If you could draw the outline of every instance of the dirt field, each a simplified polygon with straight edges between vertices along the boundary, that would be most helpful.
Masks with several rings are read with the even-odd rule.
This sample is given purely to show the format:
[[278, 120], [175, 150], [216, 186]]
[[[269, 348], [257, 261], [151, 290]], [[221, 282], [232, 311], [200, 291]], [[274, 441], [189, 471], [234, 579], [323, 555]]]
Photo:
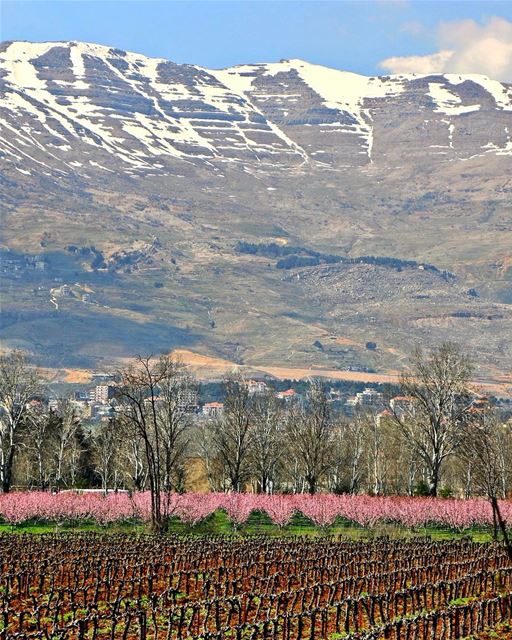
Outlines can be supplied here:
[[[313, 367], [305, 368], [259, 365], [239, 365], [231, 361], [201, 354], [185, 349], [177, 349], [173, 353], [182, 360], [199, 379], [208, 380], [218, 379], [233, 371], [239, 371], [247, 375], [267, 374], [280, 379], [287, 379], [300, 380], [315, 377], [320, 377], [328, 379], [364, 382], [369, 384], [382, 383], [399, 383], [400, 372], [391, 370], [379, 373], [370, 373], [319, 368]], [[475, 378], [474, 383], [474, 388], [483, 393], [510, 396], [512, 392], [512, 374], [506, 375], [496, 373], [495, 379], [491, 380]], [[48, 369], [48, 377], [53, 381], [86, 384], [90, 383], [92, 379], [92, 371], [84, 369], [72, 369], [52, 370]], [[121, 365], [126, 366], [131, 360], [124, 359]]]
[[[372, 383], [398, 383], [400, 378], [400, 371], [388, 371], [384, 373], [373, 373], [346, 371], [318, 368], [295, 368], [275, 366], [245, 365], [238, 365], [229, 361], [209, 356], [198, 354], [188, 350], [179, 349], [173, 352], [201, 378], [211, 379], [227, 373], [234, 370], [238, 370], [248, 374], [266, 373], [280, 379], [306, 379], [312, 377], [321, 377], [336, 380], [342, 380]], [[497, 393], [501, 395], [510, 395], [512, 384], [512, 375], [496, 376], [495, 380], [483, 380], [476, 378], [474, 382], [475, 389], [480, 389], [485, 393]]]

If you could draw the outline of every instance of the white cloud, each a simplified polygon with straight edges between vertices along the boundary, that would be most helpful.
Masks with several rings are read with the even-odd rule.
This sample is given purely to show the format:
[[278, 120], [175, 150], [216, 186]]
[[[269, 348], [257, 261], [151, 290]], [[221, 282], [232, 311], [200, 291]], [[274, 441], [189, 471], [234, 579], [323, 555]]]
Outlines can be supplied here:
[[423, 56], [391, 57], [379, 63], [379, 67], [387, 70], [394, 74], [407, 73], [417, 73], [421, 74], [436, 73], [445, 71], [447, 63], [454, 53], [449, 50], [429, 55]]
[[439, 51], [430, 55], [418, 56], [390, 57], [379, 63], [379, 67], [393, 73], [476, 73], [486, 75], [493, 79], [512, 82], [512, 22], [498, 17], [493, 17], [483, 26], [472, 20], [466, 20], [441, 23], [438, 29], [437, 38]]

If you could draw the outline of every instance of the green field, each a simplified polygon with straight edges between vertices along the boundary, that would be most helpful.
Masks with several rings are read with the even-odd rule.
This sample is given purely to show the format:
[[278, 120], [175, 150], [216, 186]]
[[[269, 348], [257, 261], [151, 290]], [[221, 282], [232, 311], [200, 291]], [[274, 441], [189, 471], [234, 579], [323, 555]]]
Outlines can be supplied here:
[[[301, 514], [295, 514], [289, 524], [283, 527], [275, 526], [266, 514], [261, 512], [253, 512], [243, 525], [235, 527], [224, 511], [219, 510], [195, 525], [188, 525], [176, 518], [172, 518], [169, 523], [168, 532], [186, 535], [221, 535], [250, 536], [263, 534], [274, 537], [298, 536], [302, 535], [312, 537], [333, 536], [337, 538], [347, 538], [355, 540], [362, 540], [385, 536], [395, 539], [427, 536], [435, 540], [457, 539], [468, 537], [477, 542], [488, 542], [492, 540], [492, 533], [490, 529], [476, 528], [457, 530], [432, 526], [410, 529], [392, 524], [380, 524], [371, 528], [359, 527], [339, 517], [332, 526], [321, 529]], [[103, 526], [93, 521], [81, 520], [53, 522], [29, 521], [18, 525], [0, 524], [0, 533], [41, 534], [67, 532], [130, 533], [136, 535], [149, 533], [149, 526], [136, 521], [126, 521]]]

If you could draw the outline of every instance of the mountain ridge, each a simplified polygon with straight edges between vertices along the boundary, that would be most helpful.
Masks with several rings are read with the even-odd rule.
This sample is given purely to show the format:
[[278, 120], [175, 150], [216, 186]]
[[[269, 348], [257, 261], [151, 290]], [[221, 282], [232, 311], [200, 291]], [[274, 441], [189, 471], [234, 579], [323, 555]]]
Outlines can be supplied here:
[[[245, 146], [261, 163], [270, 155], [299, 155], [303, 162], [327, 163], [310, 155], [261, 109], [258, 84], [281, 74], [290, 75], [318, 98], [315, 108], [317, 112], [323, 109], [323, 126], [334, 125], [332, 133], [356, 134], [372, 163], [373, 132], [371, 108], [365, 108], [364, 101], [401, 96], [407, 84], [430, 80], [427, 93], [437, 114], [457, 116], [479, 111], [480, 103], [465, 105], [454, 89], [469, 81], [494, 100], [496, 109], [506, 112], [512, 110], [512, 87], [479, 75], [432, 74], [424, 75], [365, 76], [296, 60], [236, 66], [221, 70], [212, 70], [196, 65], [177, 65], [169, 61], [89, 43], [50, 42], [44, 43], [13, 42], [1, 44], [0, 60], [7, 109], [31, 111], [52, 134], [62, 139], [78, 135], [91, 144], [97, 143], [135, 168], [143, 168], [146, 158], [169, 155], [182, 159], [208, 158], [237, 160], [236, 147]], [[101, 122], [109, 115], [106, 110], [91, 108], [95, 86], [84, 80], [89, 76], [94, 80], [109, 72], [117, 84], [117, 94], [123, 89], [132, 93], [124, 106], [126, 120], [122, 126], [122, 134], [141, 144], [143, 151], [125, 148], [125, 139], [113, 136]], [[230, 121], [233, 135], [237, 135], [240, 141], [218, 148], [212, 141], [212, 126], [208, 126], [208, 118], [211, 124]], [[273, 106], [281, 121], [300, 98], [285, 92], [281, 95], [269, 95], [288, 108]], [[503, 147], [492, 141], [484, 152], [512, 154], [512, 146], [508, 128], [504, 128], [505, 138]], [[45, 78], [45, 71], [53, 61], [62, 78]], [[448, 148], [453, 148], [454, 125], [448, 122]], [[34, 111], [34, 102], [41, 104], [47, 115]], [[56, 121], [53, 128], [43, 120], [48, 117]], [[269, 139], [265, 142], [257, 141], [264, 133]], [[152, 171], [163, 169], [153, 162]], [[134, 96], [139, 96], [139, 109], [134, 102]], [[242, 120], [244, 127], [235, 125]], [[182, 103], [186, 110], [178, 110]], [[198, 109], [197, 100], [203, 101]]]
[[[20, 346], [56, 365], [91, 366], [138, 352], [184, 347], [242, 363], [385, 371], [397, 368], [416, 343], [431, 344], [449, 338], [462, 341], [490, 374], [507, 370], [512, 352], [506, 337], [512, 332], [511, 292], [512, 86], [475, 75], [362, 76], [297, 60], [241, 65], [218, 71], [156, 59], [93, 43], [22, 43], [0, 44], [0, 152], [4, 221], [0, 245], [4, 260], [23, 265], [2, 273], [2, 339], [9, 345]], [[239, 242], [283, 244], [301, 250], [282, 270], [272, 256], [237, 252]], [[305, 264], [302, 257], [316, 254], [343, 258], [347, 264]], [[450, 282], [420, 267], [425, 263], [455, 274]], [[68, 284], [72, 295], [59, 297], [55, 291]], [[387, 260], [357, 264], [360, 256]], [[365, 349], [366, 341], [378, 342], [376, 353]]]

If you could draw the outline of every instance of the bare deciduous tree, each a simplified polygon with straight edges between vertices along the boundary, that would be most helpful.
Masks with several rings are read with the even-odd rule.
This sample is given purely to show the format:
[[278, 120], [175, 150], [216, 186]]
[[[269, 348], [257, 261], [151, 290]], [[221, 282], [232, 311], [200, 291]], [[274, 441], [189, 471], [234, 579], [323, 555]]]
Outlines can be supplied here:
[[254, 415], [254, 421], [251, 455], [252, 466], [256, 480], [258, 492], [271, 492], [274, 488], [278, 471], [282, 460], [284, 441], [283, 443], [284, 412], [283, 407], [273, 394], [267, 393], [255, 400], [253, 409]]
[[374, 495], [381, 495], [385, 493], [389, 470], [388, 441], [385, 423], [381, 423], [375, 414], [370, 412], [366, 412], [360, 416], [358, 422], [364, 435], [368, 483], [368, 490]]
[[225, 488], [225, 481], [222, 464], [219, 455], [214, 438], [214, 432], [217, 424], [212, 421], [208, 420], [203, 420], [196, 426], [194, 442], [195, 450], [198, 456], [203, 462], [208, 482], [211, 489], [215, 491], [223, 491]]
[[8, 354], [0, 356], [0, 482], [2, 491], [6, 493], [11, 489], [14, 459], [22, 439], [24, 429], [29, 428], [28, 415], [30, 401], [43, 392], [42, 378], [39, 371], [30, 366], [25, 355], [19, 351], [14, 351]]
[[158, 367], [151, 362], [151, 358], [138, 357], [136, 365], [124, 370], [122, 374], [122, 387], [119, 394], [119, 400], [121, 404], [121, 419], [127, 438], [138, 436], [143, 443], [151, 495], [151, 524], [154, 532], [162, 531], [165, 527], [165, 523], [161, 506], [161, 445], [157, 419], [157, 401], [158, 385], [163, 374]]
[[108, 420], [100, 422], [91, 433], [92, 447], [91, 447], [95, 472], [97, 473], [100, 478], [103, 492], [106, 495], [110, 486], [114, 490], [118, 489], [120, 475], [120, 471], [118, 462], [121, 437], [116, 420], [112, 418]]
[[53, 411], [49, 411], [41, 404], [35, 408], [31, 408], [27, 415], [27, 419], [30, 426], [26, 433], [25, 441], [25, 445], [28, 455], [30, 470], [30, 481], [35, 482], [39, 490], [45, 490], [50, 486], [52, 477], [53, 467], [52, 462], [53, 446], [58, 420]]
[[290, 412], [286, 428], [287, 445], [289, 456], [289, 466], [295, 466], [306, 482], [309, 493], [314, 494], [318, 490], [320, 483], [331, 467], [333, 460], [333, 431], [327, 396], [321, 382], [312, 381], [305, 405]]
[[163, 491], [171, 489], [170, 480], [175, 469], [181, 448], [183, 421], [179, 419], [175, 410], [178, 400], [176, 395], [181, 387], [175, 380], [182, 375], [178, 364], [172, 356], [161, 356], [156, 362], [150, 357], [138, 357], [135, 365], [121, 372], [122, 384], [118, 395], [119, 409], [119, 420], [127, 438], [139, 438], [144, 452], [144, 464], [151, 494], [151, 509], [152, 527], [155, 532], [165, 530], [171, 502], [162, 495]]
[[190, 441], [191, 420], [189, 410], [191, 403], [197, 392], [197, 385], [191, 376], [187, 374], [183, 364], [179, 360], [170, 359], [166, 364], [166, 372], [159, 385], [160, 401], [157, 411], [158, 428], [161, 432], [162, 439], [163, 463], [162, 467], [163, 475], [163, 491], [183, 491], [185, 455]]
[[120, 450], [121, 459], [125, 461], [124, 469], [126, 478], [129, 484], [133, 487], [135, 491], [142, 491], [146, 488], [147, 475], [147, 471], [145, 463], [143, 440], [137, 432], [132, 431], [129, 438], [124, 438], [120, 444], [121, 452]]
[[364, 467], [363, 461], [364, 445], [364, 434], [356, 420], [348, 420], [338, 417], [333, 426], [332, 462], [329, 485], [330, 489], [336, 493], [356, 493], [361, 485]]
[[76, 453], [76, 448], [79, 447], [79, 431], [81, 427], [81, 422], [76, 412], [75, 405], [67, 398], [59, 400], [54, 415], [56, 422], [53, 433], [54, 475], [54, 480], [57, 487], [61, 488], [67, 484], [69, 465], [70, 460]]
[[419, 349], [414, 353], [411, 369], [401, 377], [402, 392], [411, 399], [411, 410], [393, 414], [396, 422], [410, 446], [414, 449], [425, 467], [428, 480], [429, 495], [437, 496], [443, 465], [446, 459], [454, 453], [460, 440], [461, 429], [471, 404], [468, 385], [472, 371], [471, 363], [456, 344], [445, 343], [430, 354], [426, 355]]
[[247, 385], [242, 377], [233, 376], [225, 380], [224, 386], [225, 390], [224, 411], [223, 415], [214, 421], [213, 428], [213, 440], [217, 456], [228, 478], [232, 490], [238, 492], [243, 490], [245, 483], [251, 479], [250, 456], [253, 442], [252, 399]]
[[510, 450], [511, 434], [512, 427], [502, 423], [495, 411], [490, 409], [483, 411], [477, 411], [473, 413], [471, 419], [466, 422], [464, 436], [461, 442], [460, 454], [466, 461], [471, 469], [472, 484], [490, 501], [492, 507], [494, 527], [494, 536], [497, 537], [498, 526], [502, 533], [509, 557], [512, 561], [512, 543], [509, 538], [506, 525], [501, 513], [498, 500], [505, 497], [507, 455]]
[[364, 434], [357, 421], [351, 421], [345, 433], [348, 440], [349, 452], [350, 456], [349, 461], [349, 469], [350, 473], [349, 484], [349, 493], [354, 494], [359, 491], [363, 474], [362, 460], [364, 449]]

